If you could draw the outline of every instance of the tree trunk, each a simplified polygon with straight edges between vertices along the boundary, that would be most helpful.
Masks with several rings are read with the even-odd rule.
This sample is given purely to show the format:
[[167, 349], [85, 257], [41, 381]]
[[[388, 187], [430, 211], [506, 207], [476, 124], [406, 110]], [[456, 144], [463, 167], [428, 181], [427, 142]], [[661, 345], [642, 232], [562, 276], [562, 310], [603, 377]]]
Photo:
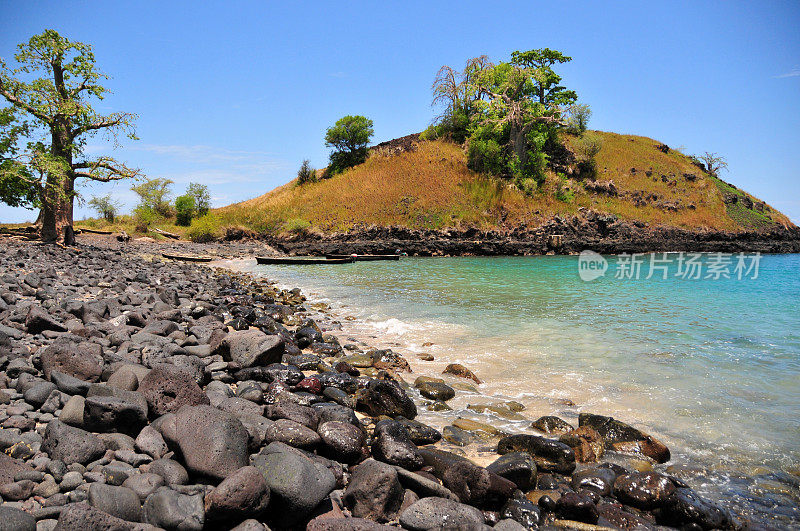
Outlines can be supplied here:
[[73, 221], [74, 177], [72, 166], [72, 155], [68, 148], [70, 141], [69, 131], [65, 123], [55, 123], [51, 131], [52, 143], [50, 152], [56, 160], [62, 160], [65, 165], [60, 170], [56, 169], [48, 174], [45, 188], [42, 199], [42, 209], [41, 216], [42, 220], [41, 239], [50, 242], [58, 240], [68, 226], [71, 232]]

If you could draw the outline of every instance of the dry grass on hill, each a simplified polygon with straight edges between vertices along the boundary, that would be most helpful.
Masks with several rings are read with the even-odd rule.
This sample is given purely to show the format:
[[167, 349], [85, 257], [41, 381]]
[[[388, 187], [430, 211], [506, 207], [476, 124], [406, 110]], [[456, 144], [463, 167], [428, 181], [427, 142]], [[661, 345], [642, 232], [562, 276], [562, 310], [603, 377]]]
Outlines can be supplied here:
[[[259, 197], [215, 211], [221, 223], [242, 225], [260, 231], [280, 231], [311, 227], [324, 231], [341, 231], [369, 225], [390, 225], [434, 229], [476, 226], [484, 229], [507, 228], [521, 225], [534, 226], [556, 215], [571, 215], [583, 206], [614, 214], [628, 220], [640, 220], [653, 225], [734, 230], [789, 221], [775, 210], [754, 217], [747, 212], [732, 216], [723, 199], [722, 183], [704, 173], [685, 156], [674, 150], [664, 153], [656, 148], [659, 142], [645, 137], [591, 131], [602, 140], [602, 148], [597, 157], [597, 182], [612, 181], [618, 192], [617, 197], [585, 190], [583, 182], [550, 174], [541, 188], [528, 197], [503, 181], [478, 175], [467, 169], [465, 156], [460, 146], [440, 141], [421, 142], [417, 150], [388, 156], [377, 151], [363, 164], [333, 178], [300, 186], [293, 181]], [[565, 135], [566, 144], [575, 145], [577, 137]], [[695, 174], [696, 180], [685, 179], [684, 174]]]

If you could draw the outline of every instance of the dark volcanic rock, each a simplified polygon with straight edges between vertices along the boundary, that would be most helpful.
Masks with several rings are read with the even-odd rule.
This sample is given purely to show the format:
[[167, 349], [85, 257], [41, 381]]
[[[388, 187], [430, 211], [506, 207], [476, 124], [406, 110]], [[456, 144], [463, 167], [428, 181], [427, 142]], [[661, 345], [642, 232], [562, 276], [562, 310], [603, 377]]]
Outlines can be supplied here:
[[65, 332], [68, 330], [64, 325], [48, 314], [39, 307], [35, 305], [31, 305], [27, 314], [25, 321], [26, 328], [29, 334], [38, 334], [47, 331]]
[[535, 461], [531, 455], [526, 452], [512, 452], [501, 456], [491, 464], [486, 467], [487, 470], [513, 482], [519, 489], [526, 491], [536, 487], [537, 479], [537, 467]]
[[284, 352], [284, 342], [278, 335], [268, 335], [256, 329], [251, 330], [235, 331], [228, 334], [220, 345], [219, 352], [226, 361], [234, 361], [244, 368], [251, 367], [255, 365], [266, 365], [272, 363], [279, 362]]
[[265, 439], [270, 442], [282, 442], [294, 447], [308, 450], [312, 450], [319, 446], [322, 440], [317, 432], [297, 422], [287, 419], [279, 419], [266, 429]]
[[561, 418], [554, 416], [543, 416], [532, 423], [531, 427], [544, 433], [553, 433], [557, 434], [564, 433], [574, 430], [572, 426]]
[[572, 492], [567, 492], [559, 498], [556, 504], [556, 512], [562, 519], [569, 520], [573, 520], [590, 524], [597, 524], [599, 517], [599, 513], [597, 507], [589, 497], [584, 495]]
[[17, 508], [4, 505], [0, 505], [0, 531], [36, 531], [36, 519], [32, 515]]
[[167, 487], [162, 487], [148, 497], [143, 506], [143, 520], [149, 524], [169, 530], [194, 531], [199, 531], [203, 529], [205, 522], [205, 510], [202, 494], [190, 495], [182, 494]]
[[605, 496], [610, 495], [617, 475], [611, 468], [591, 468], [576, 472], [572, 475], [571, 484], [572, 488], [576, 491], [583, 489], [587, 489], [595, 491], [598, 495]]
[[423, 464], [423, 459], [416, 446], [411, 440], [407, 430], [401, 423], [390, 419], [379, 421], [375, 428], [372, 453], [376, 459], [411, 470], [415, 470], [421, 468]]
[[400, 508], [403, 501], [404, 490], [398, 479], [397, 471], [391, 466], [372, 459], [368, 459], [356, 467], [343, 497], [345, 504], [351, 509], [353, 516], [384, 522], [392, 519]]
[[576, 468], [575, 457], [572, 448], [560, 442], [533, 435], [521, 434], [505, 437], [498, 442], [498, 453], [505, 454], [510, 452], [521, 451], [529, 453], [534, 459], [539, 469], [546, 472], [557, 472], [561, 474], [569, 474]]
[[237, 520], [260, 515], [266, 509], [270, 499], [270, 490], [261, 472], [253, 466], [247, 466], [238, 470], [224, 480], [210, 493], [205, 497], [205, 507], [208, 520]]
[[84, 403], [84, 426], [95, 431], [105, 431], [114, 430], [131, 435], [137, 435], [147, 421], [147, 404], [143, 396], [136, 392], [120, 390], [116, 389], [113, 396], [88, 396]]
[[304, 455], [299, 451], [280, 443], [271, 443], [253, 458], [253, 465], [260, 470], [269, 486], [274, 503], [283, 510], [274, 515], [279, 527], [306, 519], [311, 512], [336, 486], [336, 480], [333, 474], [328, 468]]
[[429, 497], [420, 500], [408, 507], [400, 516], [400, 522], [403, 527], [416, 531], [425, 531], [433, 529], [480, 529], [484, 522], [483, 514], [476, 508], [443, 498]]
[[408, 419], [414, 419], [417, 414], [416, 406], [397, 382], [381, 380], [370, 380], [366, 388], [359, 391], [357, 397], [358, 405], [366, 411], [369, 415], [374, 416], [386, 415], [391, 417], [402, 416]]
[[219, 479], [223, 479], [248, 463], [248, 434], [242, 424], [235, 416], [207, 405], [183, 406], [175, 415], [175, 440], [179, 446], [187, 467], [190, 471]]
[[78, 530], [99, 531], [103, 530], [126, 531], [135, 529], [135, 524], [130, 523], [95, 508], [84, 502], [67, 504], [61, 511], [54, 531], [73, 531]]
[[76, 463], [86, 464], [99, 458], [105, 453], [106, 448], [102, 441], [94, 435], [81, 429], [69, 426], [57, 420], [49, 422], [45, 431], [42, 443], [42, 450], [48, 454], [51, 459], [58, 459], [67, 464]]
[[664, 505], [676, 489], [671, 480], [663, 475], [652, 472], [641, 473], [637, 472], [618, 476], [613, 485], [614, 496], [623, 503], [644, 510], [650, 510]]
[[158, 475], [162, 477], [167, 485], [183, 485], [188, 483], [189, 477], [187, 470], [181, 464], [174, 460], [164, 458], [153, 461], [148, 468], [149, 473]]
[[680, 527], [698, 526], [703, 529], [729, 529], [733, 528], [731, 515], [728, 511], [699, 496], [692, 490], [688, 488], [677, 488], [669, 504], [655, 512], [659, 524]]
[[99, 344], [89, 342], [75, 336], [71, 338], [59, 338], [43, 351], [41, 358], [42, 369], [46, 378], [51, 379], [51, 371], [55, 370], [73, 377], [90, 382], [98, 381], [103, 372], [102, 349]]
[[161, 364], [152, 369], [140, 382], [138, 390], [145, 398], [153, 416], [158, 416], [168, 413], [177, 411], [183, 406], [188, 405], [192, 406], [210, 403], [208, 398], [197, 384], [194, 378], [188, 371], [166, 364]]
[[108, 485], [100, 483], [92, 483], [89, 488], [88, 500], [91, 505], [102, 511], [127, 521], [138, 522], [141, 520], [141, 507], [138, 495], [132, 490], [125, 487]]
[[647, 456], [659, 463], [664, 463], [670, 460], [670, 451], [664, 444], [653, 437], [629, 425], [610, 417], [585, 413], [580, 413], [579, 418], [579, 426], [587, 426], [592, 428], [600, 434], [605, 442], [607, 448], [620, 452]]
[[344, 463], [352, 464], [360, 460], [363, 451], [365, 435], [362, 429], [348, 422], [337, 421], [335, 420], [322, 423], [318, 426], [317, 432], [320, 436], [324, 445], [320, 452], [331, 458]]

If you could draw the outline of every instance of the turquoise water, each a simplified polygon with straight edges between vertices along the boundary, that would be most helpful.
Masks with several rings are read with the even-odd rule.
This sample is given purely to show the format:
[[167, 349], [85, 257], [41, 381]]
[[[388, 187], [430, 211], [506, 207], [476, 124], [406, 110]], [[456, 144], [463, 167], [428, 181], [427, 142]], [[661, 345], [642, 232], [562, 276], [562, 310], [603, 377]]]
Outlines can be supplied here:
[[[300, 286], [314, 298], [330, 301], [338, 314], [355, 316], [358, 321], [342, 321], [353, 335], [368, 336], [403, 353], [431, 352], [437, 362], [413, 364], [416, 372], [439, 372], [447, 362], [464, 362], [486, 381], [479, 390], [488, 397], [520, 400], [528, 406], [527, 415], [558, 414], [573, 421], [581, 410], [609, 414], [654, 433], [674, 450], [670, 471], [687, 478], [701, 491], [740, 511], [777, 525], [792, 525], [800, 516], [800, 262], [800, 255], [762, 256], [756, 279], [753, 270], [736, 279], [736, 256], [728, 268], [733, 278], [694, 280], [678, 277], [678, 254], [668, 255], [668, 278], [663, 280], [661, 271], [646, 280], [650, 255], [644, 256], [641, 279], [614, 278], [621, 258], [610, 256], [606, 275], [587, 283], [578, 276], [578, 257], [555, 256], [492, 258], [406, 258], [398, 262], [366, 262], [335, 266], [256, 266], [248, 262], [237, 267], [262, 274], [288, 286]], [[712, 256], [703, 255], [704, 277]], [[478, 400], [470, 396], [457, 406]]]

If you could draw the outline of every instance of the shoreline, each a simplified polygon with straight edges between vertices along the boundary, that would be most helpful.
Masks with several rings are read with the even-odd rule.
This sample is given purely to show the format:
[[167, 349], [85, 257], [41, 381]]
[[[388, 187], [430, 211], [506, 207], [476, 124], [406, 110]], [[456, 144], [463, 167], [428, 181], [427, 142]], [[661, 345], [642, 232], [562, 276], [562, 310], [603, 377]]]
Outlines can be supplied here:
[[[344, 498], [334, 496], [336, 489], [324, 494], [322, 501], [329, 504], [330, 510], [321, 516], [312, 511], [303, 515], [304, 521], [319, 524], [315, 529], [328, 529], [318, 519], [325, 515], [329, 518], [339, 520], [343, 517], [357, 518], [359, 514], [371, 514], [373, 518], [393, 525], [402, 524], [408, 526], [407, 512], [413, 507], [413, 497], [429, 499], [425, 496], [437, 491], [440, 495], [454, 494], [457, 501], [482, 508], [484, 521], [492, 525], [501, 520], [530, 521], [534, 513], [537, 522], [541, 519], [542, 524], [561, 526], [557, 521], [568, 520], [579, 520], [590, 524], [607, 523], [620, 525], [624, 522], [639, 522], [643, 525], [654, 525], [657, 521], [661, 523], [678, 521], [689, 507], [699, 507], [701, 512], [700, 518], [717, 518], [719, 523], [733, 526], [732, 518], [709, 502], [701, 502], [680, 480], [654, 472], [652, 465], [644, 466], [653, 459], [643, 457], [642, 453], [661, 461], [669, 452], [658, 440], [629, 426], [622, 431], [627, 430], [627, 441], [610, 434], [600, 436], [604, 431], [605, 419], [582, 419], [583, 428], [565, 433], [550, 433], [548, 438], [541, 438], [528, 429], [524, 432], [531, 435], [518, 439], [510, 438], [500, 433], [489, 433], [494, 427], [461, 422], [461, 427], [450, 429], [445, 438], [457, 441], [469, 434], [476, 440], [474, 446], [467, 446], [467, 455], [477, 463], [458, 461], [459, 446], [436, 442], [437, 448], [456, 453], [450, 454], [437, 453], [421, 442], [428, 442], [436, 436], [416, 424], [397, 427], [399, 422], [386, 420], [379, 426], [375, 426], [376, 418], [369, 419], [371, 415], [409, 409], [408, 396], [416, 402], [414, 413], [421, 407], [435, 401], [421, 397], [421, 388], [431, 397], [444, 397], [451, 393], [470, 392], [468, 388], [475, 385], [469, 379], [446, 376], [443, 382], [427, 381], [417, 382], [417, 388], [404, 382], [403, 376], [409, 374], [403, 371], [411, 362], [393, 353], [374, 349], [368, 342], [346, 342], [333, 339], [337, 331], [336, 315], [329, 314], [330, 322], [318, 317], [320, 335], [303, 347], [303, 334], [315, 335], [313, 331], [301, 332], [309, 327], [307, 319], [329, 311], [313, 301], [307, 300], [297, 291], [279, 291], [274, 288], [274, 282], [266, 282], [241, 273], [222, 277], [212, 269], [199, 267], [195, 264], [179, 264], [157, 258], [150, 264], [164, 264], [154, 269], [169, 271], [180, 278], [180, 271], [188, 278], [199, 275], [207, 279], [197, 285], [210, 290], [218, 289], [224, 301], [222, 307], [237, 308], [245, 306], [254, 308], [269, 307], [269, 303], [259, 302], [248, 293], [255, 293], [254, 287], [270, 294], [285, 307], [291, 308], [291, 312], [284, 314], [283, 310], [272, 316], [279, 318], [271, 322], [281, 325], [276, 329], [274, 324], [261, 323], [273, 331], [278, 331], [276, 337], [282, 334], [281, 329], [291, 332], [290, 336], [284, 335], [286, 341], [295, 342], [295, 348], [302, 347], [293, 354], [285, 353], [281, 361], [298, 363], [297, 368], [307, 367], [302, 373], [302, 380], [276, 387], [275, 381], [264, 389], [265, 396], [255, 396], [255, 404], [262, 404], [268, 413], [282, 403], [280, 395], [293, 397], [291, 401], [305, 407], [317, 402], [336, 403], [345, 408], [352, 403], [355, 407], [365, 438], [361, 458], [340, 460], [338, 466], [344, 470], [344, 474], [337, 484], [344, 483], [338, 488], [344, 488]], [[411, 492], [411, 500], [402, 499], [400, 507], [388, 513], [384, 511], [378, 515], [361, 510], [358, 500], [353, 506], [353, 498], [348, 498], [348, 494], [357, 478], [368, 483], [369, 477], [359, 472], [371, 461], [362, 461], [364, 451], [383, 462], [408, 471], [414, 477], [409, 478], [401, 474], [405, 479], [402, 483], [406, 493]], [[214, 353], [206, 352], [200, 360], [209, 360], [205, 367], [213, 367], [216, 372], [210, 372], [211, 381], [202, 385], [207, 396], [213, 382], [230, 382], [236, 388], [253, 380], [242, 380], [237, 374], [241, 374], [240, 364], [230, 361], [217, 360]], [[531, 463], [512, 459], [503, 466], [489, 466], [489, 470], [482, 468], [498, 460], [497, 443], [507, 451], [525, 448], [533, 455], [539, 467], [538, 481], [542, 482], [537, 489], [530, 490], [531, 472]], [[639, 473], [629, 460], [626, 474], [617, 463], [603, 467], [596, 466], [605, 459], [597, 460], [597, 455], [613, 449], [628, 452], [635, 449], [638, 454], [637, 461], [643, 463]], [[349, 373], [358, 374], [353, 381], [358, 382], [358, 388], [368, 390], [380, 387], [382, 382], [400, 381], [400, 392], [397, 388], [389, 389], [389, 394], [374, 402], [377, 397], [365, 398], [360, 390], [350, 395], [350, 384], [337, 382], [337, 378], [350, 381], [345, 375]], [[254, 318], [245, 318], [239, 309], [232, 313], [227, 313], [227, 335], [236, 334], [235, 330], [258, 330], [253, 326]], [[272, 421], [273, 445], [278, 440], [288, 442], [290, 446], [303, 447], [294, 436], [288, 437], [275, 433], [274, 423], [283, 419], [288, 420], [280, 425], [291, 433], [294, 425], [289, 426], [288, 422], [296, 422], [300, 419], [295, 415], [278, 414]], [[256, 244], [224, 244], [227, 253], [242, 256], [251, 255], [262, 247]], [[222, 487], [212, 488], [217, 482], [211, 482], [197, 492], [187, 489], [172, 489], [169, 495], [174, 491], [186, 496], [198, 496], [204, 493], [207, 507], [212, 494]], [[107, 255], [122, 247], [112, 244], [93, 249], [83, 246], [84, 250], [103, 261], [113, 260]], [[657, 492], [643, 493], [636, 491], [634, 478], [645, 477], [659, 485]], [[529, 497], [516, 498], [512, 491], [520, 487], [519, 468], [527, 471], [526, 491]], [[445, 471], [451, 467], [458, 468], [464, 475], [479, 474], [473, 479], [479, 482], [471, 485], [471, 479], [451, 478]], [[330, 455], [328, 446], [318, 442], [304, 448], [311, 449], [313, 455]], [[141, 251], [149, 249], [151, 259], [165, 248], [159, 244], [148, 244], [135, 247]], [[52, 247], [44, 246], [35, 247], [36, 244], [13, 244], [21, 247], [30, 246], [23, 252], [32, 253], [52, 250]], [[484, 485], [482, 498], [476, 498], [468, 493], [477, 488], [480, 482], [491, 479], [490, 485]], [[24, 393], [17, 392], [10, 398], [11, 403], [25, 402]], [[323, 361], [331, 372], [327, 373], [310, 369]], [[286, 515], [269, 515], [269, 508], [265, 519], [274, 523]], [[68, 515], [74, 512], [64, 511], [64, 504], [59, 511], [50, 511], [49, 515]], [[193, 317], [180, 317], [187, 320], [187, 326], [197, 320]], [[262, 445], [260, 453], [250, 454], [251, 458], [263, 455], [265, 449]], [[411, 462], [398, 456], [411, 454], [414, 458]], [[34, 431], [47, 428], [38, 421]], [[636, 496], [650, 497], [644, 505]], [[517, 413], [509, 403], [505, 408], [510, 413]], [[187, 460], [186, 465], [194, 477], [196, 473]], [[110, 464], [104, 463], [93, 468], [102, 470]], [[333, 377], [337, 373], [333, 365], [346, 370]], [[45, 345], [50, 339], [57, 338], [57, 333], [45, 338]], [[420, 474], [412, 474], [421, 466], [426, 466]], [[68, 255], [73, 251], [57, 250], [55, 254], [62, 253]], [[42, 452], [35, 452], [28, 458], [33, 460]], [[218, 247], [200, 247], [207, 251], [222, 248]], [[314, 357], [321, 358], [320, 362], [308, 363]], [[438, 487], [423, 481], [420, 477], [436, 483]], [[207, 510], [203, 516], [212, 516], [214, 511]], [[423, 363], [413, 359], [412, 367]], [[103, 380], [110, 379], [111, 374], [103, 374]], [[90, 476], [98, 484], [100, 476]], [[307, 304], [310, 308], [313, 312], [302, 310]], [[304, 436], [314, 438], [307, 432], [303, 432]], [[321, 387], [317, 387], [321, 381], [327, 382]], [[154, 267], [143, 263], [145, 269]], [[576, 464], [575, 454], [581, 456]], [[256, 372], [250, 371], [247, 375], [254, 376]], [[169, 439], [169, 435], [162, 433], [165, 439]], [[330, 468], [333, 464], [329, 461], [326, 466]], [[346, 365], [336, 365], [346, 360]], [[614, 479], [607, 477], [613, 472]], [[624, 500], [625, 504], [614, 505]], [[357, 521], [353, 520], [349, 523], [355, 525]], [[183, 443], [178, 440], [179, 446], [183, 447]], [[85, 325], [91, 328], [91, 321]], [[141, 363], [147, 366], [143, 357]], [[240, 402], [240, 408], [247, 402]], [[53, 413], [60, 413], [58, 407]], [[176, 363], [171, 358], [167, 362]], [[3, 367], [4, 375], [8, 367]], [[597, 426], [597, 431], [589, 426]], [[588, 463], [580, 463], [585, 458]], [[91, 509], [80, 508], [87, 512]], [[196, 349], [198, 353], [205, 349]], [[399, 380], [393, 374], [400, 375]], [[42, 383], [48, 383], [46, 377]], [[380, 465], [368, 465], [375, 468]], [[581, 480], [575, 480], [581, 474]], [[333, 329], [326, 331], [326, 326]], [[413, 435], [413, 442], [408, 439]], [[572, 460], [568, 459], [571, 451]], [[530, 422], [536, 419], [525, 419]], [[42, 518], [49, 521], [53, 518]], [[463, 513], [467, 509], [459, 509]], [[219, 265], [213, 262], [211, 266]], [[173, 313], [173, 318], [179, 318]], [[112, 427], [111, 432], [117, 431]], [[144, 505], [148, 502], [143, 499]], [[310, 403], [302, 405], [305, 401]]]

